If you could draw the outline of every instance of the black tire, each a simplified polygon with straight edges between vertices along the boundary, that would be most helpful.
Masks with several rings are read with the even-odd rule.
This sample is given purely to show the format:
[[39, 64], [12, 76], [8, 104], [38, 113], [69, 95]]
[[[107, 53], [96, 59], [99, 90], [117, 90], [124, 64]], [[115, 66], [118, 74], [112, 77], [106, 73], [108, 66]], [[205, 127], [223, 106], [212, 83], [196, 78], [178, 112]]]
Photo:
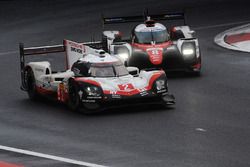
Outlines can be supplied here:
[[79, 111], [81, 103], [80, 102], [80, 97], [78, 91], [79, 93], [79, 89], [76, 83], [74, 82], [76, 81], [70, 80], [68, 86], [69, 86], [68, 90], [69, 96], [68, 102], [67, 104], [69, 109], [73, 111]]
[[39, 97], [39, 95], [36, 89], [36, 83], [35, 79], [34, 74], [31, 68], [28, 68], [26, 71], [27, 74], [26, 75], [27, 92], [30, 99], [33, 100], [37, 100]]
[[85, 104], [81, 102], [81, 99], [79, 95], [79, 90], [80, 90], [76, 82], [72, 80], [70, 80], [68, 86], [69, 84], [68, 94], [69, 92], [69, 97], [68, 102], [67, 104], [69, 109], [73, 111], [78, 112], [85, 114], [91, 114], [99, 112], [99, 104], [95, 103], [96, 104]]

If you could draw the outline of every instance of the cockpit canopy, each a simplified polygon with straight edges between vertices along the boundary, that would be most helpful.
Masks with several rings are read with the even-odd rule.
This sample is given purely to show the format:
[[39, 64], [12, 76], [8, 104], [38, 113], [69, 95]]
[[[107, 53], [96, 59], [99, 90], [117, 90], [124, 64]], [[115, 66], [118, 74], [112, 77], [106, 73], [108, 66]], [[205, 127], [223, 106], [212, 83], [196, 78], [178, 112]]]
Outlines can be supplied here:
[[148, 26], [144, 24], [141, 24], [135, 27], [134, 32], [134, 42], [142, 44], [160, 43], [167, 42], [169, 39], [169, 35], [165, 26], [159, 23], [155, 23], [154, 26]]
[[113, 63], [92, 63], [86, 62], [78, 61], [74, 63], [72, 67], [72, 71], [73, 71], [76, 77], [118, 77], [128, 75], [129, 73], [125, 66], [120, 61]]

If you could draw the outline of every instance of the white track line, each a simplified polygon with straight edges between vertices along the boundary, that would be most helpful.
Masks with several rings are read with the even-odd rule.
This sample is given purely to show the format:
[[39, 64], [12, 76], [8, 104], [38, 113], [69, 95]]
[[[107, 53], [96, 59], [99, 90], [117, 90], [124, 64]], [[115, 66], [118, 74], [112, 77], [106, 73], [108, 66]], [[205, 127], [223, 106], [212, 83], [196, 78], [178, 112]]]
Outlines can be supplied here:
[[0, 55], [1, 56], [5, 55], [14, 54], [18, 53], [18, 51], [9, 51], [5, 52], [1, 52]]
[[0, 146], [0, 150], [2, 150], [18, 153], [32, 156], [44, 158], [53, 160], [60, 161], [67, 163], [79, 165], [89, 167], [108, 167], [106, 166], [101, 165], [85, 162], [76, 160], [60, 157], [47, 154], [40, 153], [26, 150], [10, 147], [5, 146], [1, 145]]
[[[250, 21], [241, 21], [237, 22], [233, 22], [220, 24], [214, 25], [203, 26], [197, 27], [193, 27], [193, 29], [198, 30], [211, 29], [221, 27], [230, 26], [239, 24], [243, 24], [250, 23]], [[9, 51], [5, 52], [0, 52], [0, 56], [12, 54], [18, 53], [18, 51]], [[91, 42], [87, 42], [85, 43], [89, 43]], [[62, 45], [57, 45], [60, 46]]]

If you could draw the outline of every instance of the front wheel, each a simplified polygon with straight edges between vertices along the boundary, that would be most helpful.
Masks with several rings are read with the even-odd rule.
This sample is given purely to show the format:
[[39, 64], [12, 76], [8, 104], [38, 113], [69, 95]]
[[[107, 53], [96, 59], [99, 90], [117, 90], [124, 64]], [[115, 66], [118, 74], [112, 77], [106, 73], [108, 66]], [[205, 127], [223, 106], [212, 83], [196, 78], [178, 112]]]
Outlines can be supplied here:
[[74, 81], [70, 80], [72, 81], [69, 81], [69, 86], [68, 90], [69, 88], [68, 92], [69, 96], [67, 106], [68, 104], [69, 109], [73, 111], [79, 111], [80, 107], [80, 102], [79, 89], [77, 85]]

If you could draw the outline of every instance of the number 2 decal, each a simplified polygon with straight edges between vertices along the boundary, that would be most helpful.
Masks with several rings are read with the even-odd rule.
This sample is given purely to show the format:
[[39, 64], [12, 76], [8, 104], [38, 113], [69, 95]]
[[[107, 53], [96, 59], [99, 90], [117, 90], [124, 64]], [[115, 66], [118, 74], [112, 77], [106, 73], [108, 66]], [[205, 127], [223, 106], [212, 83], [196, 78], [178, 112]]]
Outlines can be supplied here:
[[126, 84], [122, 84], [118, 85], [119, 89], [121, 90], [125, 90], [134, 89], [133, 85], [130, 83]]

